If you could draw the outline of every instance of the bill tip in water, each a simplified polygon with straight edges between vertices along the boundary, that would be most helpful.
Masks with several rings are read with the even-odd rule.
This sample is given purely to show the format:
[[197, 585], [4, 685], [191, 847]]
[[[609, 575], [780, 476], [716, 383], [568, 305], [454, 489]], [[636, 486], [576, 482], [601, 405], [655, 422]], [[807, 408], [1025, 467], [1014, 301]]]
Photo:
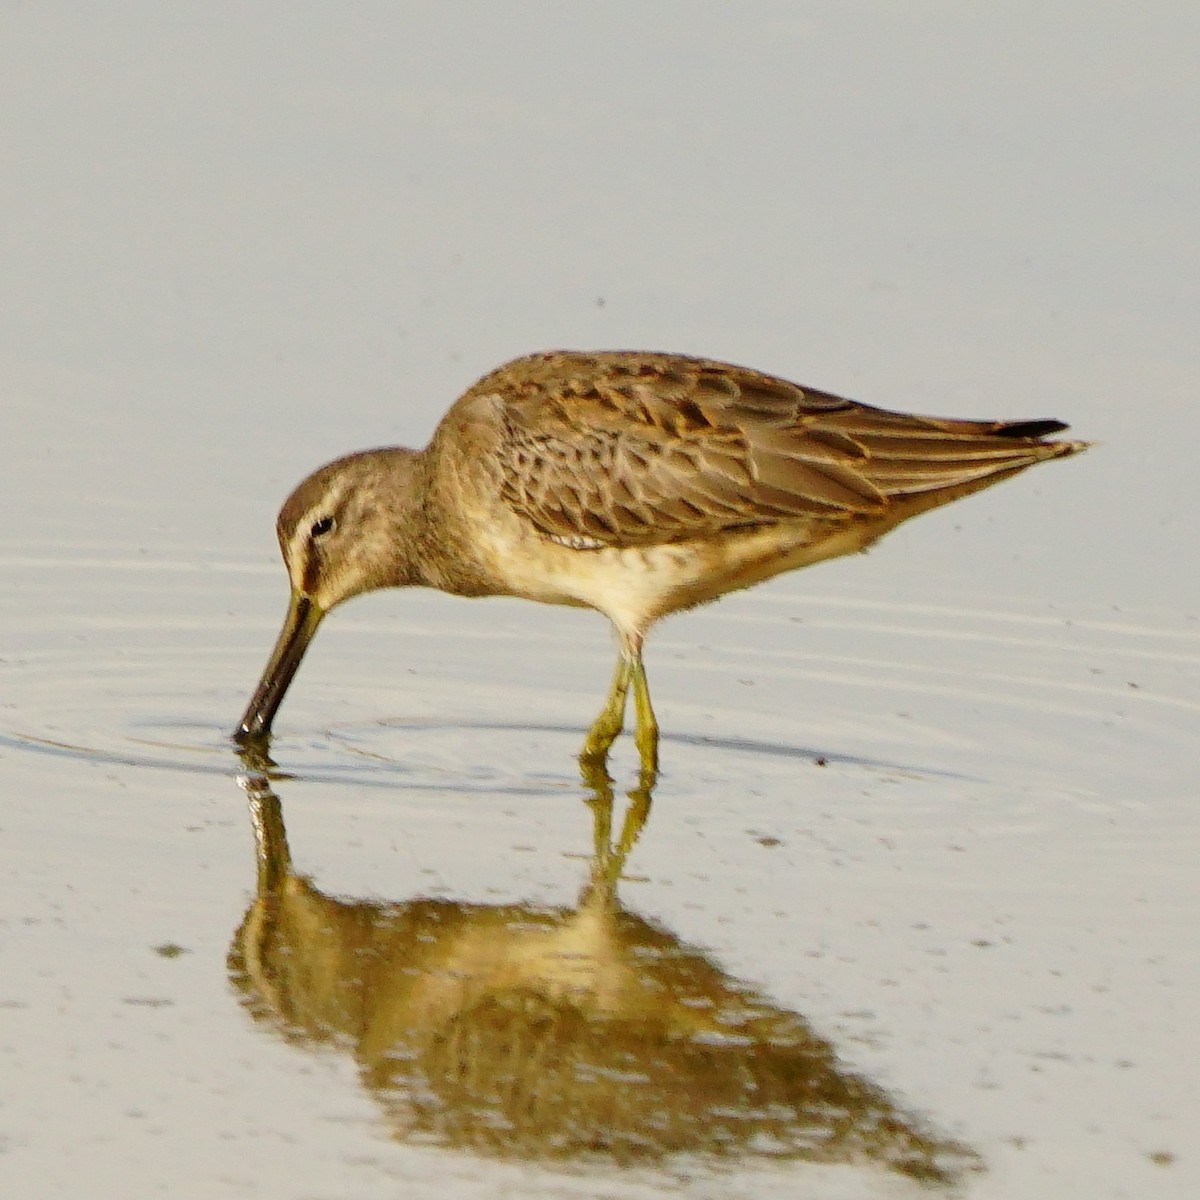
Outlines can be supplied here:
[[232, 733], [231, 740], [240, 747], [264, 745], [268, 743], [271, 735], [269, 728], [258, 722], [243, 720]]

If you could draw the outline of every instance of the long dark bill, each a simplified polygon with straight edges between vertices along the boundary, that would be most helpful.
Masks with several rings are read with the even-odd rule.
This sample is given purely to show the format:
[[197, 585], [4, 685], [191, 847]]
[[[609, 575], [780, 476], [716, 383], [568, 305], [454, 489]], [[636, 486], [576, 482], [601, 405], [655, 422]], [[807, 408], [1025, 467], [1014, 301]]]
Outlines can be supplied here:
[[324, 610], [308, 597], [293, 590], [282, 628], [260, 680], [238, 727], [233, 734], [234, 740], [242, 744], [263, 740], [270, 735], [272, 723], [309, 644], [324, 615]]

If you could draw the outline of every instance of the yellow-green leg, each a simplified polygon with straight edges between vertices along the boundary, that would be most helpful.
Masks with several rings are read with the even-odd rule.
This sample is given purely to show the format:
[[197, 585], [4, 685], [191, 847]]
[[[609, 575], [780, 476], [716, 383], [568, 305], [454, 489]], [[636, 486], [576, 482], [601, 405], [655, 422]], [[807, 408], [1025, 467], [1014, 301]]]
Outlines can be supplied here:
[[657, 775], [659, 729], [650, 698], [648, 684], [641, 656], [642, 640], [641, 634], [618, 630], [620, 648], [618, 660], [605, 705], [587, 732], [580, 757], [584, 764], [605, 763], [612, 744], [622, 731], [628, 691], [632, 683], [636, 715], [635, 742], [639, 753], [642, 779], [641, 787], [652, 788]]
[[603, 763], [606, 759], [611, 746], [623, 728], [627, 693], [634, 666], [623, 650], [620, 654], [606, 701], [601, 711], [590, 727], [585, 738], [580, 758], [585, 763]]
[[640, 655], [633, 662], [631, 682], [633, 686], [636, 719], [635, 742], [638, 749], [644, 783], [651, 787], [657, 775], [659, 730], [651, 702], [646, 674]]

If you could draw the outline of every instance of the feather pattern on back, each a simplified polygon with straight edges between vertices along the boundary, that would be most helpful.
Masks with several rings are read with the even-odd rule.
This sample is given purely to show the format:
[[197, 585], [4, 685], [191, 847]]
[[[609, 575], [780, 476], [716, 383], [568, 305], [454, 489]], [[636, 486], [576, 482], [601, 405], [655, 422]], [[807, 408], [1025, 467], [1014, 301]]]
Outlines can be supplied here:
[[832, 523], [880, 515], [904, 497], [926, 494], [920, 508], [936, 505], [941, 491], [947, 501], [1044, 459], [1074, 452], [1081, 444], [1042, 440], [1066, 427], [1056, 420], [984, 421], [933, 418], [886, 411], [730, 364], [675, 355], [629, 352], [552, 352], [515, 360], [480, 380], [463, 399], [492, 396], [500, 408], [503, 500], [545, 535], [580, 548], [648, 545], [712, 537], [726, 530], [813, 518]]

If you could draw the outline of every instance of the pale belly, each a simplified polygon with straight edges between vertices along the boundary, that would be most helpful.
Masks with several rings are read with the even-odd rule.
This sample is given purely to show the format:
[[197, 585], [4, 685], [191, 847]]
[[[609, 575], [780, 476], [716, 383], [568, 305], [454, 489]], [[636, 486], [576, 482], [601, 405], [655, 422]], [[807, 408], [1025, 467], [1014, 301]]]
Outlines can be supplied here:
[[492, 572], [504, 593], [547, 603], [592, 607], [606, 614], [620, 630], [642, 632], [663, 615], [716, 599], [722, 595], [820, 560], [862, 550], [880, 531], [861, 524], [814, 528], [800, 523], [726, 532], [719, 537], [644, 547], [573, 549], [521, 527], [511, 526], [492, 539], [487, 549]]

